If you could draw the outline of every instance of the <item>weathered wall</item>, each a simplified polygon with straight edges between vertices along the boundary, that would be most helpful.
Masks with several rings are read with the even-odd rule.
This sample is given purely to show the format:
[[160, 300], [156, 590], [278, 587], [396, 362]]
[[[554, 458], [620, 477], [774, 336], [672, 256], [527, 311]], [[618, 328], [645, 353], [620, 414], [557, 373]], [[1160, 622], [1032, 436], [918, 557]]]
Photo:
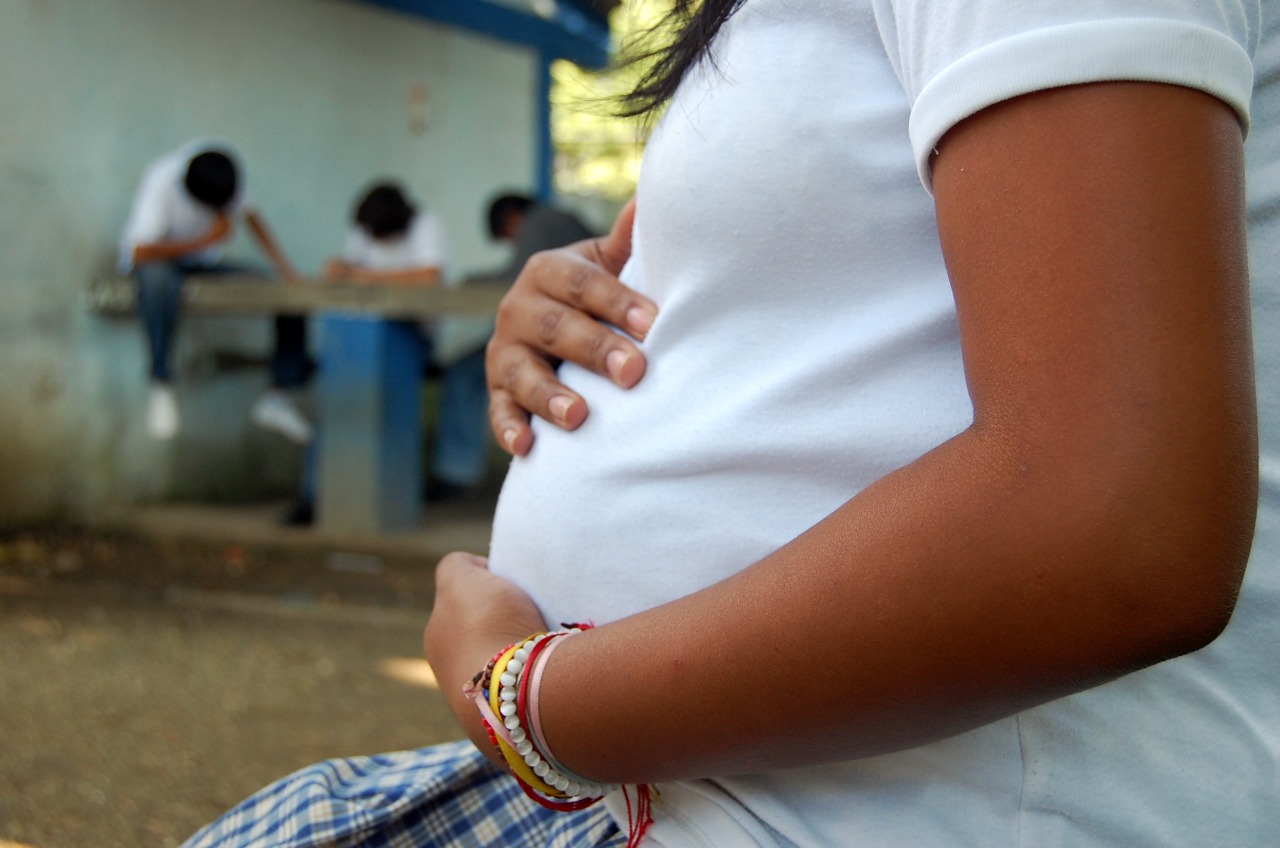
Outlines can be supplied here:
[[[269, 341], [264, 319], [194, 319], [184, 324], [177, 357], [185, 429], [174, 443], [154, 443], [144, 433], [145, 359], [139, 326], [88, 314], [83, 291], [92, 276], [109, 271], [139, 173], [149, 160], [193, 137], [213, 135], [233, 140], [244, 156], [251, 193], [300, 271], [313, 274], [341, 244], [354, 196], [375, 176], [396, 176], [444, 217], [454, 249], [454, 272], [487, 267], [502, 260], [481, 229], [482, 204], [494, 189], [532, 184], [536, 59], [527, 51], [346, 0], [223, 0], [195, 3], [147, 0], [5, 0], [0, 8], [0, 399], [0, 526], [56, 518], [95, 519], [137, 502], [178, 497], [245, 499], [292, 488], [299, 461], [295, 447], [247, 425], [246, 410], [267, 379], [261, 370], [225, 372], [210, 367], [216, 348], [264, 354]], [[251, 242], [239, 237], [232, 254], [257, 262]]]

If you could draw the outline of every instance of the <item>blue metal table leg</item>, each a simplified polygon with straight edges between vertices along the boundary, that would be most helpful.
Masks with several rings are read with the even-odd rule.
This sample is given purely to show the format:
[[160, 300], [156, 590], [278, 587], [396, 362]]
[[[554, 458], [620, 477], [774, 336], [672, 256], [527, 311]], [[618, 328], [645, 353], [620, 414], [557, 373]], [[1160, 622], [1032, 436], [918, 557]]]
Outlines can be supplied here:
[[323, 530], [362, 534], [406, 530], [420, 526], [422, 503], [421, 341], [415, 323], [374, 318], [327, 314], [321, 317], [321, 365], [316, 506], [318, 525]]

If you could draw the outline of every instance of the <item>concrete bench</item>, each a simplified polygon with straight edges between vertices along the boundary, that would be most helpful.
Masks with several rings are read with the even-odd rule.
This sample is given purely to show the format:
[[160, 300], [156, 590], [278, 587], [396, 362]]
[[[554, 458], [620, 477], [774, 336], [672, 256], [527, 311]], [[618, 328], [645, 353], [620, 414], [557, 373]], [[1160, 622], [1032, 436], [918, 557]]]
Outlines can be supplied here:
[[[377, 286], [336, 283], [324, 280], [305, 280], [287, 285], [254, 276], [227, 275], [189, 276], [183, 286], [184, 314], [307, 314], [335, 312], [403, 320], [418, 320], [452, 314], [493, 315], [506, 288], [492, 281], [476, 278], [457, 288], [420, 288], [408, 286]], [[92, 281], [89, 293], [90, 307], [98, 313], [131, 317], [136, 312], [137, 286], [133, 279], [126, 277], [104, 277]]]
[[[323, 530], [347, 534], [377, 534], [417, 528], [422, 518], [423, 428], [419, 398], [422, 376], [417, 335], [420, 320], [452, 315], [493, 316], [506, 287], [492, 281], [476, 280], [454, 289], [356, 285], [308, 279], [289, 284], [238, 275], [190, 276], [183, 285], [184, 315], [310, 314], [321, 322], [318, 358], [321, 365], [317, 408], [316, 483], [317, 523]], [[138, 289], [129, 277], [103, 277], [92, 282], [88, 298], [94, 312], [112, 316], [134, 316]]]

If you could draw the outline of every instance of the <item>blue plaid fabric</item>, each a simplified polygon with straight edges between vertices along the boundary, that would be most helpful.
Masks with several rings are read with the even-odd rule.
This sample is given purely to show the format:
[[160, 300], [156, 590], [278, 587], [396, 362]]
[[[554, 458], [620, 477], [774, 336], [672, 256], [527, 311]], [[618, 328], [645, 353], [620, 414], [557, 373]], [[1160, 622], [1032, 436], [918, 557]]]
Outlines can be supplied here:
[[484, 848], [502, 846], [546, 846], [550, 848], [621, 848], [627, 840], [601, 804], [572, 814], [548, 810], [527, 799], [511, 776], [493, 766], [471, 743], [463, 741], [424, 749], [367, 757], [335, 759], [307, 767], [259, 791], [195, 834], [182, 848], [458, 848]]

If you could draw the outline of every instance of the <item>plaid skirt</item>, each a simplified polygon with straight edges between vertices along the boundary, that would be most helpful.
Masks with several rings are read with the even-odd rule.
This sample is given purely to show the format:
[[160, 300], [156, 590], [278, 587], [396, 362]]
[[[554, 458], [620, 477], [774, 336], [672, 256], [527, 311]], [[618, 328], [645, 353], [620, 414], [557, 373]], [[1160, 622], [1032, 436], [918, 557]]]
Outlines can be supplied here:
[[307, 767], [260, 790], [191, 837], [182, 848], [402, 848], [530, 846], [553, 848], [622, 848], [628, 839], [601, 804], [571, 814], [547, 810], [527, 798], [511, 776], [494, 766], [471, 743], [463, 741], [417, 750], [367, 757], [335, 759]]

